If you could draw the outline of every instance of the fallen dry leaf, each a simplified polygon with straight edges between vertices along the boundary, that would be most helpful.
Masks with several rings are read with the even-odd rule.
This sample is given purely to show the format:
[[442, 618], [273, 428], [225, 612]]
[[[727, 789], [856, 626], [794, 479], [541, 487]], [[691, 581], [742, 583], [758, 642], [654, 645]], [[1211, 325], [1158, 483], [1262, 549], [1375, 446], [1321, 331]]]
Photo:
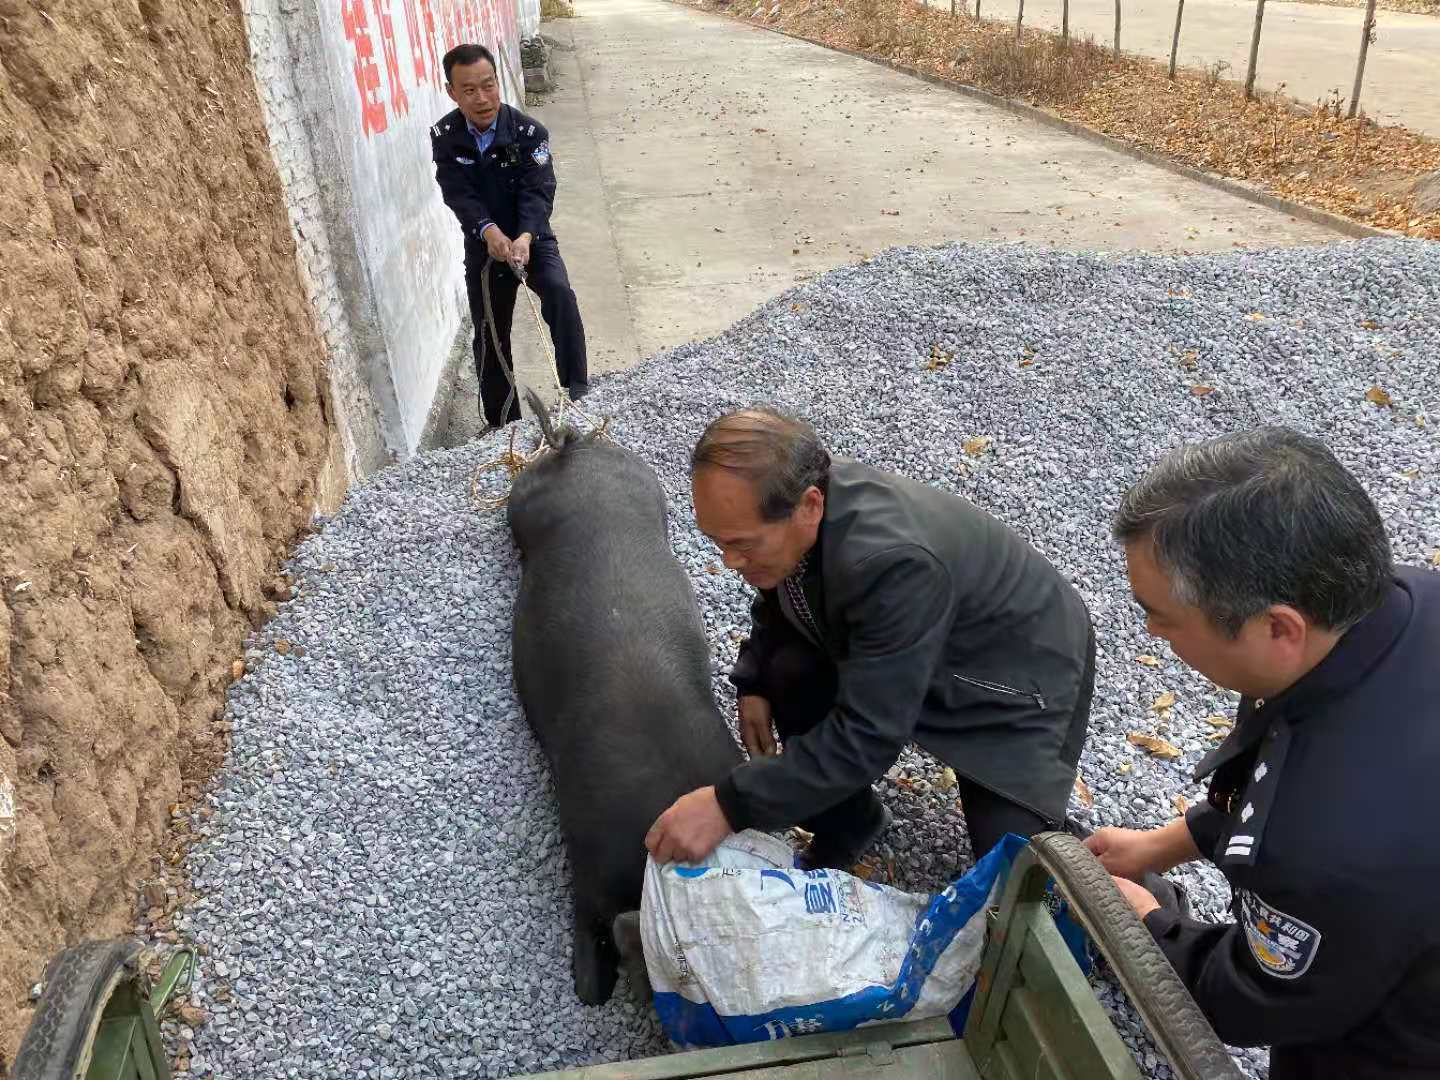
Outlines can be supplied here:
[[1150, 710], [1154, 712], [1163, 712], [1172, 708], [1175, 704], [1177, 699], [1174, 692], [1167, 690], [1157, 697], [1150, 707]]
[[963, 448], [966, 453], [973, 457], [979, 457], [993, 446], [994, 439], [988, 436], [976, 436], [964, 441]]
[[1366, 400], [1378, 406], [1385, 407], [1391, 407], [1393, 404], [1393, 400], [1389, 394], [1382, 388], [1377, 385], [1371, 387], [1364, 396]]
[[1433, 555], [1431, 561], [1432, 565], [1440, 567], [1440, 549], [1437, 549]]
[[1174, 804], [1178, 814], [1183, 815], [1188, 811], [1188, 803], [1182, 794], [1176, 794], [1174, 798]]
[[706, 565], [706, 572], [712, 575], [717, 575], [721, 573], [722, 569], [714, 563]]
[[232, 663], [232, 681], [238, 680], [244, 676], [246, 672], [246, 665], [244, 660], [237, 658]]
[[1374, 319], [1367, 319], [1361, 322], [1361, 327], [1372, 330], [1377, 330], [1382, 327]]
[[1147, 654], [1143, 654], [1135, 657], [1136, 662], [1149, 667], [1157, 667], [1161, 664], [1161, 660], [1157, 657]]
[[1169, 759], [1178, 758], [1182, 755], [1180, 750], [1168, 742], [1156, 736], [1135, 732], [1127, 734], [1127, 740], [1134, 745], [1138, 746], [1154, 756]]
[[1256, 311], [1248, 314], [1247, 318], [1252, 321], [1263, 321], [1266, 317], [1264, 313]]
[[1127, 774], [1132, 770], [1132, 766], [1130, 762], [1122, 762], [1117, 768], [1118, 773]]
[[1190, 387], [1190, 395], [1199, 397], [1206, 396], [1214, 392], [1215, 388], [1210, 386], [1197, 384]]
[[1092, 793], [1082, 777], [1077, 775], [1074, 787], [1075, 792], [1081, 803], [1086, 807], [1092, 807], [1094, 803], [1094, 798]]
[[1217, 728], [1228, 728], [1233, 727], [1233, 718], [1221, 715], [1213, 715], [1205, 718], [1205, 722]]
[[954, 770], [947, 766], [942, 769], [940, 777], [936, 784], [936, 789], [942, 792], [947, 792], [954, 789], [958, 784], [958, 779]]
[[290, 641], [283, 639], [277, 639], [274, 645], [275, 651], [282, 655], [288, 654], [292, 647]]

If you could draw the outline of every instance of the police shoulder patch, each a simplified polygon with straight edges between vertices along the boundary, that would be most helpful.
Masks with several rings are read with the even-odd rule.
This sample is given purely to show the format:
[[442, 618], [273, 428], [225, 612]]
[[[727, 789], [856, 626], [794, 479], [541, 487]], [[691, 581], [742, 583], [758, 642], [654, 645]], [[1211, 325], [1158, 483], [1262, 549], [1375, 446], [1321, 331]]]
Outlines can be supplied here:
[[543, 166], [549, 162], [551, 156], [548, 141], [545, 141], [536, 146], [532, 153], [532, 159], [536, 165]]
[[1310, 966], [1319, 947], [1322, 935], [1313, 927], [1267, 904], [1250, 890], [1240, 890], [1240, 919], [1251, 954], [1265, 973], [1281, 979], [1296, 979], [1304, 975]]

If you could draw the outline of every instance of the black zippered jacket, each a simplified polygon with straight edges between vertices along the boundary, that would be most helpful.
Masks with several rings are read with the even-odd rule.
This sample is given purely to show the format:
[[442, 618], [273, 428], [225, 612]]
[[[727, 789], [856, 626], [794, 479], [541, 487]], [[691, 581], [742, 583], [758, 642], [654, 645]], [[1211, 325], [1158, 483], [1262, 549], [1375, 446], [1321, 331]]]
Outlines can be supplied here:
[[500, 106], [495, 136], [482, 157], [461, 109], [454, 109], [431, 128], [432, 157], [443, 200], [456, 216], [464, 234], [467, 262], [478, 256], [483, 265], [486, 249], [481, 233], [493, 221], [511, 240], [528, 231], [536, 241], [553, 238], [550, 220], [557, 186], [547, 131], [540, 122], [506, 104]]
[[1393, 1080], [1440, 1076], [1440, 680], [1440, 574], [1403, 568], [1380, 608], [1347, 632], [1321, 664], [1284, 693], [1267, 701], [1242, 700], [1232, 734], [1199, 764], [1196, 779], [1214, 773], [1207, 799], [1187, 812], [1187, 822], [1201, 854], [1216, 863], [1232, 886], [1234, 923], [1211, 924], [1162, 909], [1147, 915], [1146, 924], [1221, 1038], [1236, 1046], [1271, 1046], [1271, 1080]]
[[775, 589], [763, 591], [752, 606], [752, 630], [729, 678], [741, 694], [756, 692], [769, 654], [783, 635], [801, 633], [822, 647], [837, 667], [839, 691], [832, 713], [810, 731], [786, 741], [783, 755], [748, 761], [717, 786], [717, 796], [732, 828], [778, 828], [808, 819], [879, 778], [912, 740], [969, 779], [1036, 811], [1055, 824], [1063, 820], [1085, 734], [1089, 708], [1078, 709], [1093, 634], [1082, 597], [1043, 556], [1003, 523], [954, 494], [837, 457], [832, 463], [816, 554], [819, 570], [802, 582], [816, 627], [805, 626]]

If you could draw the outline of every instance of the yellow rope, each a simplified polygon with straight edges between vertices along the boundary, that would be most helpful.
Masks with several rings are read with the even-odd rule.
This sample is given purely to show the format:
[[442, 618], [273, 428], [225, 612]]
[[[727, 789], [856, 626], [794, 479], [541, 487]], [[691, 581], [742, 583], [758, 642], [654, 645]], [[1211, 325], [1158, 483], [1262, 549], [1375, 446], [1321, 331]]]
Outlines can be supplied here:
[[[500, 508], [508, 502], [510, 485], [523, 469], [537, 460], [548, 450], [543, 438], [537, 447], [527, 454], [518, 453], [515, 444], [515, 430], [512, 424], [508, 450], [498, 457], [481, 463], [472, 475], [471, 494], [473, 508], [483, 512]], [[549, 329], [545, 324], [528, 284], [522, 281], [521, 290], [525, 294], [547, 361], [547, 365], [554, 389], [558, 392], [560, 405], [551, 420], [555, 430], [559, 431], [564, 423], [567, 411], [573, 413], [598, 437], [607, 437], [608, 418], [598, 423], [576, 403], [571, 401], [568, 394], [558, 378], [558, 366], [549, 338]], [[483, 473], [497, 470], [502, 468], [508, 472], [505, 494], [481, 499], [479, 493], [480, 478]], [[513, 365], [506, 373], [511, 382], [512, 391], [516, 389]]]

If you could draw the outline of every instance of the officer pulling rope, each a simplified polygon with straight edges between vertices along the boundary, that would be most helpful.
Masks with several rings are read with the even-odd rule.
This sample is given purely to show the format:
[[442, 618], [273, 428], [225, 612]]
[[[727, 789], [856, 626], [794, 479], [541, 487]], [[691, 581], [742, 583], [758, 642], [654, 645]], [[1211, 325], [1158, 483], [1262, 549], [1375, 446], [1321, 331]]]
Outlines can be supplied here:
[[[476, 468], [471, 484], [472, 504], [478, 509], [484, 511], [497, 509], [508, 502], [508, 494], [486, 498], [479, 497], [480, 476], [486, 472], [505, 467], [511, 481], [520, 471], [543, 455], [547, 448], [544, 439], [527, 455], [522, 455], [515, 449], [515, 435], [512, 427], [509, 448], [502, 456], [482, 463]], [[608, 418], [598, 423], [567, 395], [560, 383], [555, 357], [546, 339], [545, 328], [533, 297], [526, 288], [527, 300], [547, 357], [547, 367], [560, 402], [552, 422], [558, 429], [563, 423], [567, 410], [574, 413], [600, 437], [607, 437]], [[494, 257], [487, 256], [482, 283], [483, 306], [485, 323], [497, 356], [501, 356], [499, 332], [495, 320], [489, 285], [489, 269]], [[501, 367], [510, 388], [504, 407], [507, 414], [519, 392], [511, 368], [502, 363]], [[506, 264], [524, 286], [526, 275], [523, 265], [513, 262]]]

